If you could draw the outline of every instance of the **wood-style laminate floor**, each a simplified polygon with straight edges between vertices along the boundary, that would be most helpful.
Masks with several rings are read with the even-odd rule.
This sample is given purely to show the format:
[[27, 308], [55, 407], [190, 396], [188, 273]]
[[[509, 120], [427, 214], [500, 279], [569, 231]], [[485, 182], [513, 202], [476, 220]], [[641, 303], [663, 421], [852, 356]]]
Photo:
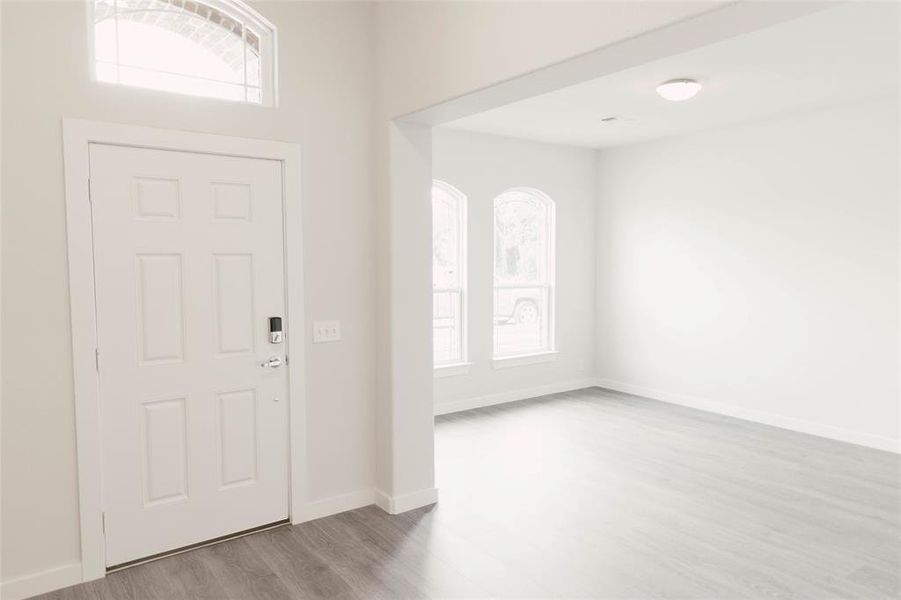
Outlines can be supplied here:
[[591, 389], [440, 417], [437, 423], [439, 505], [392, 517], [372, 506], [297, 526], [276, 529], [113, 573], [108, 578], [43, 596], [70, 600], [362, 598], [701, 598], [721, 600], [743, 598], [876, 599], [901, 597], [901, 456], [603, 390]]

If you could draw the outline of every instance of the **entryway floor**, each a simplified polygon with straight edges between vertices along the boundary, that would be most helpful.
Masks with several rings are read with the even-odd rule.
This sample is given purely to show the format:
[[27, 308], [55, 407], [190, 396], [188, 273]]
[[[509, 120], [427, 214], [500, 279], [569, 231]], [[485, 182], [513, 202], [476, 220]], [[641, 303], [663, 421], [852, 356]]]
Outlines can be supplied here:
[[901, 456], [594, 388], [439, 417], [436, 428], [440, 504], [393, 517], [371, 506], [296, 526], [287, 526], [138, 566], [41, 597], [70, 600], [361, 598], [703, 598], [720, 600], [742, 598], [897, 598], [901, 592]]

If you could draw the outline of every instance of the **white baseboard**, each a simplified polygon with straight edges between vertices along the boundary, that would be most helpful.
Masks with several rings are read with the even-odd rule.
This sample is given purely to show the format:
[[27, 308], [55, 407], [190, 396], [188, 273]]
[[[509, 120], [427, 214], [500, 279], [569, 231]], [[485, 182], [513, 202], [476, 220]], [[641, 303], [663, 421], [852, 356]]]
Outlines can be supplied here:
[[790, 430], [895, 453], [901, 453], [901, 440], [796, 418], [722, 403], [692, 396], [668, 392], [603, 378], [595, 381], [597, 387], [636, 395], [665, 402]]
[[4, 600], [20, 600], [77, 584], [82, 583], [82, 566], [80, 562], [76, 562], [5, 581], [0, 584], [0, 597]]
[[581, 379], [504, 392], [455, 401], [436, 403], [434, 407], [435, 415], [441, 415], [516, 401], [534, 398], [550, 394], [565, 392], [596, 386], [596, 380], [592, 378]]
[[302, 514], [292, 518], [292, 524], [297, 524], [321, 518], [367, 506], [374, 504], [376, 500], [375, 490], [371, 489], [365, 489], [306, 503]]
[[384, 511], [390, 514], [398, 514], [436, 503], [438, 500], [438, 492], [437, 488], [430, 488], [398, 496], [391, 497], [379, 490], [375, 490], [375, 504]]
[[366, 489], [323, 499], [307, 503], [301, 515], [296, 519], [292, 519], [293, 525], [321, 518], [375, 504], [389, 514], [397, 514], [436, 503], [438, 499], [438, 493], [437, 488], [431, 488], [394, 497], [390, 497], [380, 490]]

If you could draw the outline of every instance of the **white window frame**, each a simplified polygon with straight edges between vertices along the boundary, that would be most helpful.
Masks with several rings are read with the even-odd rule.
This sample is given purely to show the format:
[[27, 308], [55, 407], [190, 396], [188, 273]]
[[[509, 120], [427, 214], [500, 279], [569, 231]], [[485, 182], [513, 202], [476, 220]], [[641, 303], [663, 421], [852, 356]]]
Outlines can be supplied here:
[[435, 293], [458, 292], [460, 299], [460, 360], [444, 363], [433, 363], [434, 377], [444, 377], [468, 374], [471, 363], [468, 360], [468, 274], [467, 263], [468, 257], [467, 214], [468, 208], [467, 204], [468, 200], [466, 195], [456, 187], [446, 182], [437, 179], [432, 181], [432, 189], [437, 188], [457, 200], [459, 209], [457, 213], [459, 237], [457, 241], [458, 254], [457, 258], [460, 284], [459, 288], [435, 288], [433, 279], [433, 304]]
[[260, 39], [260, 80], [261, 102], [257, 103], [244, 100], [237, 100], [188, 94], [155, 88], [134, 86], [97, 80], [94, 31], [95, 0], [87, 0], [86, 21], [88, 33], [88, 76], [90, 81], [102, 85], [120, 87], [195, 98], [199, 98], [212, 101], [271, 108], [278, 107], [278, 32], [274, 24], [241, 0], [195, 0], [201, 3], [224, 13], [250, 27]]
[[[556, 360], [559, 353], [556, 346], [555, 324], [556, 260], [556, 203], [548, 194], [535, 188], [527, 187], [513, 187], [505, 190], [494, 198], [492, 206], [492, 217], [496, 218], [497, 205], [505, 196], [515, 194], [525, 194], [536, 198], [544, 205], [547, 212], [546, 225], [547, 229], [546, 234], [547, 246], [546, 250], [545, 281], [534, 284], [507, 284], [499, 286], [494, 278], [492, 284], [492, 361], [495, 369], [529, 365]], [[503, 354], [496, 354], [496, 331], [497, 325], [494, 321], [495, 308], [494, 304], [498, 289], [511, 289], [520, 287], [531, 288], [545, 288], [547, 296], [547, 310], [543, 318], [547, 319], [547, 344], [545, 348], [517, 353]], [[496, 228], [493, 234], [492, 253], [492, 274], [497, 266], [493, 263], [497, 244]]]

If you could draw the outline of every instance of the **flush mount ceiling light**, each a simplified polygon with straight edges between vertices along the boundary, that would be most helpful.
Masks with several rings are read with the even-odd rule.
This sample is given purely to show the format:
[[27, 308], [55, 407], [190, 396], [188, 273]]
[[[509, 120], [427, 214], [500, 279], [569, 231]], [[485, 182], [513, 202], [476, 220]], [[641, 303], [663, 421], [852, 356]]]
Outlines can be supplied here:
[[698, 81], [691, 79], [677, 79], [669, 80], [660, 84], [656, 89], [657, 93], [666, 100], [677, 102], [689, 99], [696, 95], [702, 86]]

